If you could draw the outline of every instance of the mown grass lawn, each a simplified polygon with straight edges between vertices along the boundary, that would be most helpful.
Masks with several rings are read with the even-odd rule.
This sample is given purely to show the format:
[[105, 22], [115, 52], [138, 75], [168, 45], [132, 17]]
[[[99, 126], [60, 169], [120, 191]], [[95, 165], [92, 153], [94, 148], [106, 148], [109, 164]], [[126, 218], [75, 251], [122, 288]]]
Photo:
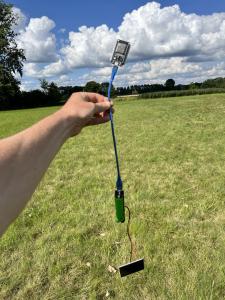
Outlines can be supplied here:
[[[115, 168], [110, 125], [86, 128], [80, 135], [66, 143], [56, 157], [38, 188], [31, 201], [23, 213], [0, 240], [0, 299], [159, 299], [225, 299], [225, 94], [150, 100], [133, 100], [115, 103], [115, 119], [122, 175], [124, 181], [125, 199], [132, 212], [131, 227], [132, 236], [136, 244], [137, 258], [145, 257], [145, 271], [123, 278], [106, 270], [109, 265], [116, 266], [129, 261], [129, 241], [126, 235], [126, 224], [117, 224], [114, 220], [114, 196]], [[0, 138], [21, 130], [54, 111], [55, 107], [21, 111], [0, 112]]]

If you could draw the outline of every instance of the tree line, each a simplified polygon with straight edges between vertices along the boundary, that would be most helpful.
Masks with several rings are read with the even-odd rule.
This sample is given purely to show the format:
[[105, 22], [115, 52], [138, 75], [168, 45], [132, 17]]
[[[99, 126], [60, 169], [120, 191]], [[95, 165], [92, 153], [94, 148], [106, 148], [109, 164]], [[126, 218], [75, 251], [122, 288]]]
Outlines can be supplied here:
[[[0, 84], [0, 110], [12, 109], [29, 108], [48, 106], [63, 105], [72, 93], [85, 91], [86, 92], [95, 92], [107, 96], [109, 82], [98, 83], [94, 81], [89, 81], [83, 86], [57, 86], [57, 84], [53, 82], [49, 82], [45, 79], [40, 80], [40, 81], [40, 87], [41, 88], [29, 91], [21, 91], [19, 88], [19, 84], [9, 85], [5, 88], [4, 85]], [[117, 97], [129, 95], [139, 95], [139, 98], [156, 98], [198, 94], [221, 93], [225, 93], [225, 78], [217, 78], [213, 79], [209, 79], [201, 83], [196, 82], [184, 85], [179, 84], [175, 86], [175, 82], [173, 79], [169, 79], [163, 84], [155, 84], [133, 85], [125, 87], [113, 87], [111, 95], [113, 97]]]
[[[109, 83], [107, 82], [100, 83], [93, 81], [89, 81], [83, 86], [59, 86], [53, 82], [49, 82], [45, 79], [40, 80], [40, 88], [29, 91], [21, 91], [19, 77], [22, 77], [23, 64], [26, 60], [23, 49], [19, 49], [16, 42], [16, 33], [12, 30], [13, 26], [17, 24], [17, 19], [12, 10], [12, 5], [0, 0], [0, 110], [39, 107], [44, 106], [59, 105], [63, 104], [69, 97], [72, 93], [82, 91], [99, 93], [107, 96], [107, 94]], [[218, 89], [217, 92], [225, 92], [225, 78], [219, 78], [206, 80], [202, 83], [195, 82], [185, 85], [180, 84], [176, 85], [174, 79], [170, 78], [163, 84], [151, 84], [133, 85], [125, 87], [112, 87], [111, 92], [111, 97], [131, 95], [143, 95], [143, 97], [150, 98], [159, 97], [167, 95], [176, 95], [180, 93], [172, 91], [186, 91], [186, 94], [194, 94], [195, 91], [204, 90], [202, 93], [209, 92], [213, 89]]]

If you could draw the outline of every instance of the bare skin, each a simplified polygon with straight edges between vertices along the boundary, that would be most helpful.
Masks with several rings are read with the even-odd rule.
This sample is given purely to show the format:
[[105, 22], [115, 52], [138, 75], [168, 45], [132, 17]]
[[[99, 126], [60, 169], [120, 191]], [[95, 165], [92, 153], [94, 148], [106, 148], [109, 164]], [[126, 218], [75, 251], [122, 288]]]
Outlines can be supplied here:
[[0, 140], [0, 236], [4, 233], [8, 226], [11, 224], [24, 208], [34, 192], [44, 174], [55, 156], [67, 139], [80, 133], [85, 126], [96, 125], [109, 121], [109, 110], [112, 105], [105, 97], [94, 93], [74, 93], [69, 99], [63, 107], [53, 114], [40, 121], [29, 128], [10, 137]]

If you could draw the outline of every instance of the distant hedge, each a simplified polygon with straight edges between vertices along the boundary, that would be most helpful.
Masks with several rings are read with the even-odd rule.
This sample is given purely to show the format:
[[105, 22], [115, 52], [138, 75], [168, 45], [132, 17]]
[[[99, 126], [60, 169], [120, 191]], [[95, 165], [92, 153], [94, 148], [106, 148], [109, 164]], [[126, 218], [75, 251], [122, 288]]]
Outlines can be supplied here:
[[225, 88], [207, 88], [205, 89], [179, 90], [165, 91], [159, 92], [145, 93], [137, 96], [137, 98], [142, 99], [152, 99], [157, 98], [176, 97], [184, 96], [199, 95], [210, 94], [221, 93], [225, 93]]

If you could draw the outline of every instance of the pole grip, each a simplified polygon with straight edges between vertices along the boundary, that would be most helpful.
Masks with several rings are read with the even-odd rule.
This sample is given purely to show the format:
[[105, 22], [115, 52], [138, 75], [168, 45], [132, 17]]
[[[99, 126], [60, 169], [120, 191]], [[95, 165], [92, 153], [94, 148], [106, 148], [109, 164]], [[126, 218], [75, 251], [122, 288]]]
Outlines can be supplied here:
[[116, 222], [118, 222], [119, 224], [119, 222], [123, 223], [125, 220], [125, 216], [124, 199], [124, 191], [122, 190], [116, 190], [115, 193], [115, 201], [116, 217]]

